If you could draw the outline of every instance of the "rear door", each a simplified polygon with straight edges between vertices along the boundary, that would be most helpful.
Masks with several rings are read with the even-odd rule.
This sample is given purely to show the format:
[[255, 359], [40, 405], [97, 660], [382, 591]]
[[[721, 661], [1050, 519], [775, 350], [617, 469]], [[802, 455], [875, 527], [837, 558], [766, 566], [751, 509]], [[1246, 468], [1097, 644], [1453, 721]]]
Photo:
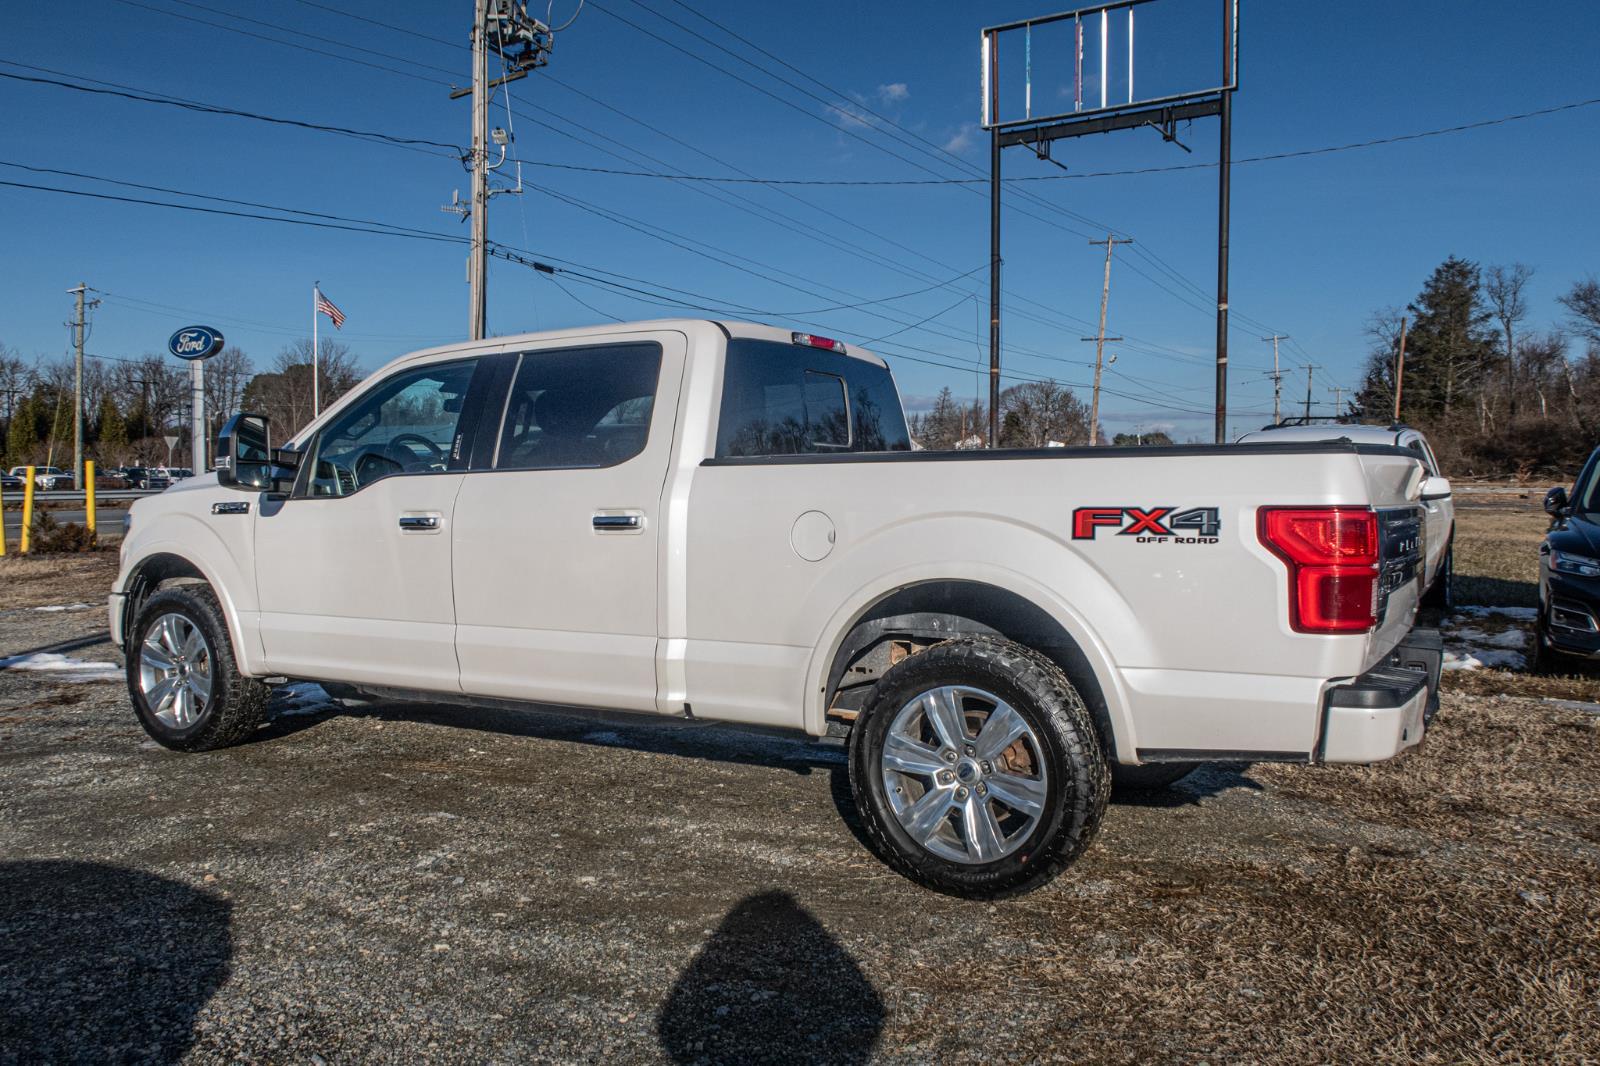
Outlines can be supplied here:
[[483, 437], [459, 496], [453, 528], [457, 643], [463, 690], [475, 695], [655, 712], [661, 528], [661, 499], [669, 462], [688, 339], [681, 332], [653, 331], [510, 353], [498, 430], [486, 447]]

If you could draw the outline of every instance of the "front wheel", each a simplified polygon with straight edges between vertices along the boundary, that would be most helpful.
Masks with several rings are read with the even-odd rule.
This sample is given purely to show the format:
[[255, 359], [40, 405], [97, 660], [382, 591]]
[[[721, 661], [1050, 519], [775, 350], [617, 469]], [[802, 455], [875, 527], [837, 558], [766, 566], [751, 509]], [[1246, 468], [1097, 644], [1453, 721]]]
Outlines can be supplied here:
[[167, 748], [188, 752], [206, 751], [237, 744], [256, 729], [264, 719], [269, 687], [239, 673], [221, 606], [209, 586], [187, 583], [158, 591], [144, 603], [126, 641], [127, 681], [135, 712], [148, 735]]
[[851, 786], [868, 838], [882, 859], [908, 878], [932, 889], [965, 898], [997, 899], [1033, 890], [1054, 878], [1083, 853], [1098, 829], [1110, 791], [1109, 774], [1090, 712], [1065, 674], [1050, 659], [1010, 641], [985, 636], [947, 641], [897, 664], [881, 678], [853, 729], [850, 744]]

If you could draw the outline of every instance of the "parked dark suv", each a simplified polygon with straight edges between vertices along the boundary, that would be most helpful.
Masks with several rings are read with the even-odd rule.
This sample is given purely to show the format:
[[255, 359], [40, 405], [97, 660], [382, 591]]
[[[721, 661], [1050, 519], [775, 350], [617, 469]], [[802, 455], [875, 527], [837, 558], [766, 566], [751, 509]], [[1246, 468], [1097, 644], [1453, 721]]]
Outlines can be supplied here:
[[1536, 630], [1537, 652], [1541, 657], [1551, 652], [1600, 659], [1600, 447], [1585, 462], [1570, 494], [1563, 486], [1550, 489], [1545, 498], [1545, 507], [1553, 522], [1540, 549], [1541, 557], [1539, 587], [1540, 607]]

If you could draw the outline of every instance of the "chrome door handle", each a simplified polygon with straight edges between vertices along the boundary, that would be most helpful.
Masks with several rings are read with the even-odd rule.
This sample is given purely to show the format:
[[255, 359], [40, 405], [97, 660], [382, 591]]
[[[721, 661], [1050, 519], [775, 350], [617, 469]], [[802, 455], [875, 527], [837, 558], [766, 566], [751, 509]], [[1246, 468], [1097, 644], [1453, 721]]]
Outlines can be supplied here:
[[642, 513], [632, 512], [620, 512], [618, 513], [595, 513], [592, 518], [592, 526], [594, 530], [604, 532], [639, 532], [645, 528], [645, 517]]
[[439, 530], [441, 523], [441, 516], [432, 514], [401, 514], [398, 519], [398, 526], [402, 531], [413, 532], [425, 532]]

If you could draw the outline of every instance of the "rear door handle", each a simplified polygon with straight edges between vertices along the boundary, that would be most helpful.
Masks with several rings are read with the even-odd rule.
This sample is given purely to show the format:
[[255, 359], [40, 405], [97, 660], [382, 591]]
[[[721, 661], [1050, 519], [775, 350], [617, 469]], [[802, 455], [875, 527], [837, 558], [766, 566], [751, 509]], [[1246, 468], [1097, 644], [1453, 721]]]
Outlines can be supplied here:
[[596, 532], [611, 533], [638, 533], [644, 530], [646, 523], [645, 515], [641, 511], [621, 510], [596, 512], [592, 518], [592, 527]]
[[437, 532], [442, 524], [442, 516], [436, 513], [419, 513], [417, 514], [401, 514], [398, 519], [398, 525], [401, 531], [413, 533], [426, 533]]

